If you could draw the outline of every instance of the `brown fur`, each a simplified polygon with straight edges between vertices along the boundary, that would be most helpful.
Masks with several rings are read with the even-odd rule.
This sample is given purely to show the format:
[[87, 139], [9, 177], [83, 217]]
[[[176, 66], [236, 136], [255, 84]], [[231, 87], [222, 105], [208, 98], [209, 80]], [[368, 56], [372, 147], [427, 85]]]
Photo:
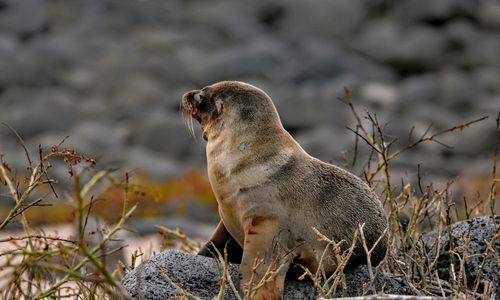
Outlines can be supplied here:
[[[365, 223], [364, 232], [369, 248], [382, 235], [387, 225], [384, 211], [374, 192], [358, 177], [336, 166], [322, 162], [308, 155], [284, 129], [271, 99], [261, 90], [245, 83], [228, 81], [214, 84], [203, 89], [186, 93], [182, 101], [183, 115], [190, 115], [200, 122], [207, 144], [207, 158], [209, 178], [218, 202], [221, 221], [216, 231], [200, 254], [209, 256], [214, 247], [221, 251], [227, 246], [232, 253], [231, 260], [240, 262], [239, 244], [242, 250], [241, 260], [242, 288], [246, 288], [254, 271], [254, 282], [262, 278], [268, 269], [275, 270], [282, 264], [281, 270], [258, 291], [253, 299], [278, 299], [282, 297], [285, 275], [293, 259], [308, 268], [314, 273], [318, 267], [318, 260], [325, 247], [324, 242], [319, 242], [312, 228], [316, 228], [326, 236], [336, 241], [345, 240], [346, 247], [352, 243], [353, 236], [359, 224]], [[377, 246], [371, 258], [373, 264], [378, 264], [385, 256], [387, 240], [385, 236]], [[366, 261], [366, 255], [358, 240], [351, 261], [352, 263]], [[330, 274], [335, 270], [336, 264], [333, 257], [325, 261], [325, 271]], [[201, 95], [207, 100], [199, 103], [194, 99]], [[253, 263], [259, 259], [263, 261], [255, 270]]]

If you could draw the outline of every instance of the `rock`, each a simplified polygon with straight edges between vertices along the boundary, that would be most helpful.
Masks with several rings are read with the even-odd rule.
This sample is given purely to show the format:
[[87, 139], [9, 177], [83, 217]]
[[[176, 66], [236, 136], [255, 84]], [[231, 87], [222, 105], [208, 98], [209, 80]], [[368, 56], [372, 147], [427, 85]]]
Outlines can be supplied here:
[[92, 89], [95, 83], [95, 73], [91, 70], [84, 68], [75, 68], [68, 71], [62, 79], [65, 85], [75, 90], [82, 92]]
[[438, 31], [429, 26], [418, 25], [406, 27], [393, 21], [384, 19], [372, 21], [362, 29], [359, 35], [353, 38], [351, 43], [354, 48], [367, 55], [378, 62], [389, 64], [398, 71], [403, 73], [412, 72], [418, 72], [434, 70], [441, 66], [444, 52], [445, 41]]
[[203, 33], [206, 33], [206, 25], [222, 33], [218, 35], [218, 42], [224, 42], [230, 41], [237, 42], [243, 42], [248, 39], [259, 35], [261, 28], [259, 22], [265, 22], [259, 16], [259, 10], [266, 8], [264, 1], [254, 1], [250, 2], [244, 1], [214, 1], [210, 2], [201, 2], [196, 5], [188, 6], [188, 18], [193, 20], [196, 27], [204, 28]]
[[416, 103], [419, 104], [426, 102], [428, 103], [432, 102], [435, 98], [438, 89], [437, 82], [437, 75], [433, 73], [408, 77], [400, 82], [399, 89], [399, 100], [398, 106], [400, 106], [400, 109], [405, 109], [408, 105]]
[[[330, 39], [332, 38], [347, 37], [353, 31], [358, 28], [363, 21], [366, 13], [365, 2], [358, 0], [347, 0], [333, 1], [323, 0], [310, 3], [294, 0], [296, 1], [289, 1], [285, 9], [282, 28], [302, 38], [309, 35], [313, 35], [325, 37]], [[301, 19], [301, 23], [296, 21]]]
[[[500, 72], [499, 3], [495, 0], [319, 0], [310, 3], [299, 0], [208, 1], [145, 1], [129, 0], [113, 1], [91, 0], [65, 1], [30, 0], [0, 0], [0, 121], [14, 126], [28, 142], [37, 146], [37, 141], [52, 142], [68, 134], [72, 136], [68, 142], [93, 155], [102, 156], [100, 162], [138, 167], [157, 176], [174, 174], [196, 163], [205, 168], [204, 142], [199, 137], [191, 140], [178, 114], [180, 97], [185, 91], [221, 80], [243, 80], [259, 86], [273, 97], [284, 125], [310, 149], [327, 160], [336, 158], [345, 141], [337, 139], [347, 125], [352, 127], [352, 117], [347, 108], [336, 100], [346, 87], [353, 91], [353, 100], [361, 115], [365, 107], [382, 121], [392, 123], [386, 128], [404, 145], [412, 124], [420, 134], [432, 122], [437, 130], [486, 114], [494, 117], [500, 97]], [[451, 133], [448, 142], [458, 147], [452, 151], [420, 146], [404, 165], [409, 166], [427, 156], [454, 156], [448, 160], [430, 159], [434, 171], [447, 174], [465, 171], [462, 166], [475, 164], [477, 155], [491, 156], [491, 117], [487, 126], [470, 134]], [[19, 150], [15, 137], [7, 131], [0, 130], [0, 151], [10, 158]], [[342, 135], [352, 137], [346, 130]]]
[[59, 89], [46, 88], [38, 90], [15, 88], [6, 91], [2, 98], [2, 109], [0, 113], [1, 120], [17, 130], [23, 138], [30, 138], [37, 134], [48, 131], [68, 131], [78, 120], [79, 115], [75, 102], [75, 96], [63, 90]]
[[123, 116], [131, 111], [139, 111], [141, 106], [145, 106], [152, 110], [160, 105], [167, 93], [156, 79], [149, 76], [145, 76], [140, 74], [135, 74], [132, 76], [128, 76], [119, 82], [118, 81], [114, 87], [111, 97], [113, 102], [112, 108], [113, 110], [124, 111]]
[[[354, 269], [346, 271], [347, 295], [352, 297], [355, 296], [360, 296], [364, 294], [364, 288], [371, 280], [369, 273], [368, 267], [365, 265], [357, 265]], [[409, 288], [400, 280], [396, 278], [392, 275], [388, 273], [380, 273], [375, 276], [374, 284], [373, 288], [378, 292], [382, 291], [387, 294], [406, 295], [411, 295]], [[369, 295], [373, 292], [368, 292]]]
[[[149, 115], [149, 119], [145, 119], [144, 122], [132, 131], [131, 142], [132, 143], [177, 159], [187, 159], [192, 155], [203, 156], [204, 152], [204, 142], [199, 134], [194, 138], [191, 136], [180, 115], [169, 114], [161, 112], [154, 112]], [[198, 128], [200, 126], [194, 121], [194, 127]]]
[[491, 0], [479, 1], [479, 8], [477, 13], [477, 17], [480, 23], [484, 26], [492, 28], [499, 29], [500, 27], [500, 3], [497, 1]]
[[[460, 124], [477, 119], [484, 116], [489, 116], [489, 118], [485, 120], [472, 124], [462, 131], [458, 131], [451, 134], [444, 135], [438, 140], [448, 145], [453, 147], [452, 151], [457, 155], [462, 155], [462, 159], [464, 157], [475, 158], [479, 156], [487, 157], [491, 155], [495, 146], [496, 127], [495, 124], [496, 112], [491, 112], [486, 115], [474, 115], [468, 116], [466, 120], [461, 120]], [[486, 174], [490, 172], [485, 169]]]
[[[461, 120], [464, 121], [463, 117], [467, 116], [475, 105], [478, 105], [477, 97], [484, 94], [495, 92], [495, 72], [483, 72], [485, 79], [481, 79], [479, 73], [474, 77], [467, 73], [452, 68], [438, 72], [429, 73], [408, 77], [402, 81], [398, 87], [399, 102], [394, 104], [398, 109], [399, 113], [406, 112], [405, 119], [414, 120], [417, 115], [421, 121], [424, 120], [429, 123], [438, 124], [438, 127], [444, 129], [442, 126], [450, 126]], [[454, 115], [459, 115], [462, 117], [457, 119]], [[407, 124], [413, 124], [408, 121]]]
[[[350, 73], [354, 74], [362, 80], [373, 81], [383, 81], [390, 82], [398, 79], [397, 70], [393, 69], [390, 65], [386, 65], [372, 60], [363, 55], [355, 53], [346, 53], [344, 59], [345, 71], [341, 74], [339, 74], [339, 77]], [[348, 88], [352, 88], [349, 85]]]
[[320, 108], [327, 108], [324, 104], [326, 101], [319, 96], [319, 88], [313, 83], [307, 85], [304, 84], [298, 87], [286, 86], [282, 93], [274, 93], [270, 94], [277, 109], [284, 127], [292, 133], [297, 130], [303, 130], [320, 124], [332, 118], [328, 111], [319, 109]]
[[[182, 1], [176, 0], [163, 2], [149, 1], [142, 2], [144, 1], [125, 0], [118, 3], [112, 2], [106, 4], [107, 14], [118, 15], [123, 19], [123, 26], [127, 26], [126, 29], [131, 25], [139, 23], [140, 24], [144, 23], [148, 24], [164, 24], [177, 23], [184, 15], [184, 11], [181, 5]], [[93, 1], [102, 4], [102, 1]]]
[[8, 32], [17, 34], [20, 39], [29, 39], [35, 34], [39, 33], [46, 30], [47, 22], [47, 17], [46, 0], [28, 0], [24, 1], [8, 0], [2, 0], [1, 5], [2, 7], [0, 11], [2, 15], [0, 19], [0, 32]]
[[[180, 174], [183, 169], [178, 161], [164, 154], [148, 150], [141, 146], [136, 146], [134, 147], [129, 147], [126, 152], [121, 151], [118, 155], [118, 157], [109, 157], [109, 164], [117, 168], [126, 168], [126, 170], [132, 170], [149, 175], [154, 178], [163, 180], [166, 178], [171, 178]], [[120, 152], [119, 150], [114, 153]]]
[[367, 102], [378, 107], [389, 108], [396, 104], [397, 98], [397, 90], [395, 86], [391, 84], [382, 82], [368, 82], [362, 86], [360, 92], [360, 96]]
[[31, 138], [27, 139], [26, 143], [30, 149], [37, 149], [38, 145], [42, 145], [45, 150], [53, 145], [57, 145], [64, 140], [64, 142], [61, 147], [74, 149], [79, 153], [89, 155], [96, 158], [100, 161], [102, 159], [106, 159], [117, 157], [113, 153], [113, 149], [119, 152], [121, 147], [124, 145], [127, 134], [127, 129], [122, 126], [118, 126], [111, 124], [92, 121], [86, 121], [77, 124], [72, 130], [62, 131], [58, 133], [45, 133], [39, 134]]
[[331, 126], [317, 126], [311, 129], [299, 132], [294, 136], [299, 144], [312, 156], [327, 162], [330, 161], [343, 163], [340, 158], [342, 153], [347, 151], [348, 149], [352, 149], [354, 145], [354, 136], [348, 130], [339, 130], [338, 128]]
[[484, 94], [489, 95], [493, 95], [500, 92], [500, 68], [492, 66], [482, 66], [484, 67], [479, 67], [473, 70], [471, 76], [477, 83], [479, 90]]
[[348, 64], [345, 62], [346, 54], [335, 42], [330, 41], [313, 37], [306, 37], [301, 38], [306, 40], [302, 43], [297, 44], [297, 52], [293, 54], [301, 63], [295, 65], [293, 80], [298, 83], [317, 80], [323, 80], [333, 78], [338, 76], [349, 68]]
[[258, 81], [252, 83], [257, 85], [268, 91], [277, 109], [284, 127], [292, 133], [310, 129], [317, 126], [323, 126], [334, 125], [338, 129], [344, 127], [349, 117], [344, 111], [345, 106], [336, 98], [344, 96], [344, 88], [347, 87], [351, 88], [356, 86], [359, 80], [353, 74], [345, 74], [347, 75], [319, 82], [313, 81], [296, 86], [285, 84], [276, 84], [262, 83]]
[[406, 0], [397, 2], [396, 9], [399, 17], [404, 21], [424, 21], [433, 24], [439, 24], [453, 18], [464, 17], [472, 18], [477, 8], [478, 1], [450, 0], [442, 0], [438, 1], [428, 0]]
[[[450, 243], [450, 234], [453, 238], [453, 247], [459, 255], [463, 256], [465, 250], [468, 256], [465, 265], [468, 283], [472, 288], [479, 273], [482, 285], [486, 281], [490, 281], [497, 295], [500, 293], [500, 269], [497, 254], [493, 255], [487, 248], [486, 241], [490, 242], [497, 236], [500, 228], [500, 216], [484, 216], [455, 223], [451, 225], [451, 233], [444, 229], [440, 234], [439, 250], [437, 240], [438, 235], [436, 231], [429, 232], [423, 236], [424, 244], [428, 253], [428, 258], [429, 262], [434, 260], [438, 254], [437, 266], [440, 278], [445, 279], [449, 278], [450, 260], [450, 256], [449, 251], [452, 247]], [[493, 249], [498, 253], [500, 252], [500, 241], [497, 237], [492, 244]], [[456, 270], [459, 270], [458, 259], [456, 256]], [[482, 255], [487, 252], [487, 256]]]
[[461, 113], [469, 111], [474, 102], [476, 96], [479, 94], [474, 81], [465, 73], [455, 70], [446, 70], [440, 73], [439, 72], [438, 85], [438, 89], [435, 101], [437, 103], [443, 107]]
[[258, 76], [276, 80], [282, 78], [288, 74], [288, 68], [290, 68], [290, 53], [287, 49], [287, 45], [278, 40], [270, 38], [264, 36], [251, 39], [247, 41], [230, 46], [224, 47], [212, 53], [205, 53], [195, 64], [193, 61], [185, 62], [186, 67], [189, 68], [193, 78], [198, 82], [206, 84], [210, 84], [217, 81], [230, 79], [235, 80], [241, 80], [249, 76]]
[[455, 66], [465, 67], [490, 66], [500, 66], [500, 40], [498, 34], [494, 31], [483, 31], [473, 23], [461, 20], [457, 21], [451, 22], [444, 27], [443, 38], [445, 42], [445, 46], [447, 50], [446, 57], [443, 57], [443, 61]]
[[318, 300], [444, 300], [449, 299], [444, 297], [424, 296], [419, 296], [399, 295], [379, 294], [377, 295], [373, 295], [354, 297], [329, 298], [330, 299], [322, 298], [318, 298]]
[[[206, 257], [197, 256], [176, 250], [168, 250], [159, 254], [144, 262], [125, 276], [123, 280], [123, 284], [126, 289], [134, 299], [164, 299], [178, 295], [179, 291], [171, 285], [161, 276], [160, 269], [173, 282], [179, 285], [191, 293], [203, 299], [212, 299], [218, 292], [219, 275], [214, 260]], [[233, 293], [229, 289], [224, 292], [224, 299], [231, 299], [235, 298]], [[231, 276], [237, 280], [237, 270], [236, 266], [231, 266]]]
[[350, 74], [354, 74], [359, 78], [366, 79], [387, 80], [391, 80], [395, 78], [394, 73], [387, 67], [377, 64], [363, 56], [343, 49], [340, 44], [333, 41], [311, 36], [306, 37], [300, 37], [302, 42], [297, 44], [295, 47], [296, 52], [293, 53], [295, 60], [301, 64], [291, 64], [292, 68], [288, 69], [292, 76], [291, 77], [294, 82], [301, 83], [303, 82], [308, 83], [315, 81], [329, 81]]
[[[219, 276], [214, 259], [195, 255], [175, 250], [167, 250], [144, 262], [125, 276], [122, 284], [134, 299], [164, 299], [178, 295], [180, 290], [168, 283], [167, 277], [179, 287], [203, 299], [212, 299], [219, 291]], [[371, 280], [366, 266], [359, 266], [346, 273], [347, 291], [348, 296], [363, 294], [363, 284]], [[295, 281], [286, 281], [284, 299], [315, 299], [315, 289], [312, 282], [306, 281], [301, 282]], [[408, 292], [404, 285], [398, 280], [387, 274], [379, 274], [375, 280], [375, 289], [380, 291], [383, 287], [385, 293], [404, 294]], [[235, 287], [239, 287], [238, 265], [234, 264], [229, 268]], [[228, 287], [224, 292], [224, 299], [235, 299], [233, 291]]]
[[5, 89], [20, 84], [43, 84], [47, 82], [47, 76], [44, 76], [42, 69], [43, 69], [43, 62], [35, 55], [31, 49], [20, 46], [22, 45], [13, 37], [1, 34], [0, 37], [0, 67], [2, 71], [0, 74], [0, 88]]
[[117, 125], [108, 123], [92, 121], [85, 121], [79, 123], [73, 130], [72, 132], [68, 133], [69, 137], [68, 142], [79, 144], [74, 148], [87, 153], [94, 152], [94, 155], [101, 155], [104, 153], [98, 153], [101, 151], [114, 148], [117, 149], [124, 144], [128, 134], [128, 129], [122, 125]]

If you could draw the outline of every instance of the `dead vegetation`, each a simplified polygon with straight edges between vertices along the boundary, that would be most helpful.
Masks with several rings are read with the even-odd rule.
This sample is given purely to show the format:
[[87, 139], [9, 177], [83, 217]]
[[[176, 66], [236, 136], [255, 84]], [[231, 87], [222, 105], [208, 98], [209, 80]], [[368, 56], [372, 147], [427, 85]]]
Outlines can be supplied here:
[[[112, 242], [117, 240], [118, 233], [126, 229], [125, 224], [138, 204], [129, 204], [129, 194], [138, 189], [129, 183], [129, 178], [117, 179], [109, 171], [96, 171], [96, 161], [71, 149], [63, 148], [62, 143], [44, 151], [40, 146], [36, 162], [30, 157], [24, 144], [19, 136], [20, 143], [26, 154], [27, 164], [27, 174], [18, 174], [1, 156], [0, 171], [0, 191], [13, 201], [13, 207], [0, 223], [0, 233], [9, 223], [16, 222], [22, 224], [24, 234], [0, 239], [3, 251], [0, 255], [0, 297], [4, 299], [57, 299], [62, 298], [91, 299], [128, 298], [120, 282], [125, 272], [135, 267], [141, 253], [134, 253], [131, 266], [119, 265], [114, 271], [106, 267], [106, 257], [122, 249], [111, 247]], [[441, 188], [431, 185], [423, 186], [419, 169], [415, 185], [405, 181], [395, 188], [391, 170], [391, 162], [404, 152], [409, 151], [423, 143], [440, 143], [439, 136], [463, 130], [477, 122], [483, 121], [486, 117], [456, 125], [432, 134], [430, 126], [423, 135], [399, 149], [393, 150], [393, 141], [388, 139], [376, 115], [367, 112], [362, 117], [356, 109], [350, 92], [346, 89], [346, 96], [339, 99], [349, 107], [356, 121], [355, 128], [349, 128], [356, 136], [355, 150], [352, 159], [353, 164], [360, 160], [357, 154], [360, 147], [369, 147], [370, 153], [365, 163], [363, 176], [370, 186], [381, 192], [381, 200], [387, 209], [389, 217], [389, 226], [385, 233], [389, 238], [389, 249], [385, 260], [377, 268], [371, 265], [370, 257], [371, 251], [364, 241], [363, 224], [359, 224], [355, 240], [360, 241], [368, 255], [367, 263], [371, 280], [364, 287], [364, 294], [383, 293], [374, 286], [374, 278], [381, 272], [390, 273], [404, 281], [414, 295], [452, 297], [472, 299], [488, 299], [494, 296], [490, 286], [482, 281], [480, 274], [472, 282], [468, 281], [465, 265], [470, 258], [465, 249], [457, 247], [452, 243], [449, 250], [450, 264], [446, 278], [441, 278], [436, 269], [437, 258], [430, 260], [422, 239], [422, 230], [429, 228], [429, 224], [440, 233], [444, 228], [449, 230], [455, 221], [482, 215], [495, 215], [498, 182], [497, 157], [500, 137], [499, 114], [496, 123], [496, 147], [493, 152], [490, 191], [474, 204], [465, 208], [465, 216], [457, 212], [450, 189], [453, 179]], [[61, 160], [66, 164], [69, 178], [73, 181], [73, 189], [66, 198], [71, 202], [78, 230], [75, 239], [67, 239], [46, 234], [31, 227], [26, 212], [34, 207], [48, 205], [44, 197], [38, 197], [40, 189], [48, 187], [54, 197], [59, 197], [54, 188], [55, 182], [50, 176], [51, 163], [55, 160]], [[329, 243], [321, 257], [334, 256], [339, 265], [333, 274], [326, 274], [321, 266], [316, 272], [305, 269], [302, 276], [311, 278], [320, 297], [347, 295], [344, 270], [355, 244], [341, 248], [343, 241], [335, 241], [317, 231], [318, 238]], [[85, 230], [95, 202], [94, 196], [96, 186], [104, 183], [122, 192], [120, 217], [113, 225], [99, 230], [100, 242], [90, 243], [87, 239]], [[179, 231], [158, 227], [164, 247], [179, 247], [189, 252], [195, 252], [200, 246]], [[238, 289], [230, 275], [227, 253], [217, 253], [216, 258], [220, 280], [220, 291], [215, 299], [223, 299], [224, 289], [230, 289], [241, 299]], [[280, 270], [268, 269], [262, 280], [250, 284], [245, 295], [248, 299]], [[182, 298], [199, 299], [169, 279], [159, 265], [158, 270], [166, 282], [177, 288]], [[486, 259], [500, 259], [493, 246], [497, 233], [491, 241], [485, 241], [489, 246], [485, 253], [476, 253]], [[256, 260], [254, 269], [262, 262]], [[436, 244], [439, 248], [439, 235]]]

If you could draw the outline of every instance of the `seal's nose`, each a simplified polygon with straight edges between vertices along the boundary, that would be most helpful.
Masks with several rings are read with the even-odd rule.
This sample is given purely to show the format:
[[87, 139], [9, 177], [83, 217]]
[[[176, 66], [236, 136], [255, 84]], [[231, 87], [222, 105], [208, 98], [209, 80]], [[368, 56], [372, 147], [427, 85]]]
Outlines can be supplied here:
[[207, 100], [208, 98], [206, 94], [202, 91], [198, 91], [200, 92], [195, 93], [193, 97], [196, 102], [198, 105]]

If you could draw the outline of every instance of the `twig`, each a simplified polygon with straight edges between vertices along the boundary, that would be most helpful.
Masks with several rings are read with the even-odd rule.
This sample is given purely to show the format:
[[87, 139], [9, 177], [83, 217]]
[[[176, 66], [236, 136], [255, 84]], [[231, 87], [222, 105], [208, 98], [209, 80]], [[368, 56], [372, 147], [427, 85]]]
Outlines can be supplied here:
[[29, 153], [23, 139], [21, 137], [16, 130], [9, 125], [3, 122], [2, 121], [2, 125], [3, 125], [9, 129], [16, 137], [21, 145], [24, 151], [29, 164], [29, 170], [31, 171], [33, 170], [32, 163]]
[[165, 273], [163, 268], [156, 263], [157, 262], [152, 261], [159, 273], [162, 278], [166, 281], [172, 286], [178, 290], [182, 294], [180, 295], [184, 295], [192, 299], [196, 300], [200, 300], [202, 299], [189, 292], [173, 282], [167, 274]]
[[[458, 129], [462, 131], [463, 130], [473, 124], [484, 120], [488, 118], [488, 116], [484, 116], [482, 117], [462, 124], [456, 125], [447, 129], [440, 131], [429, 136], [425, 136], [425, 134], [415, 142], [408, 145], [399, 150], [394, 152], [390, 155], [388, 156], [388, 160], [390, 160], [398, 156], [403, 152], [415, 147], [419, 144], [426, 141], [432, 141], [436, 142], [435, 138], [442, 135], [446, 133], [452, 132]], [[443, 143], [437, 142], [438, 143], [442, 145], [444, 145]]]
[[[36, 206], [51, 206], [51, 204], [39, 204], [42, 200], [43, 202], [43, 198], [41, 198], [36, 200], [21, 208], [11, 216], [11, 220], [12, 219], [21, 214], [25, 211], [31, 207]], [[7, 222], [10, 221], [9, 219]]]
[[497, 115], [496, 122], [496, 131], [495, 148], [493, 154], [492, 177], [492, 182], [490, 188], [489, 197], [489, 201], [488, 201], [491, 213], [494, 217], [495, 214], [496, 200], [497, 191], [496, 193], [496, 185], [500, 180], [497, 176], [496, 172], [497, 168], [497, 161], [498, 153], [500, 145], [500, 110], [499, 110]]

